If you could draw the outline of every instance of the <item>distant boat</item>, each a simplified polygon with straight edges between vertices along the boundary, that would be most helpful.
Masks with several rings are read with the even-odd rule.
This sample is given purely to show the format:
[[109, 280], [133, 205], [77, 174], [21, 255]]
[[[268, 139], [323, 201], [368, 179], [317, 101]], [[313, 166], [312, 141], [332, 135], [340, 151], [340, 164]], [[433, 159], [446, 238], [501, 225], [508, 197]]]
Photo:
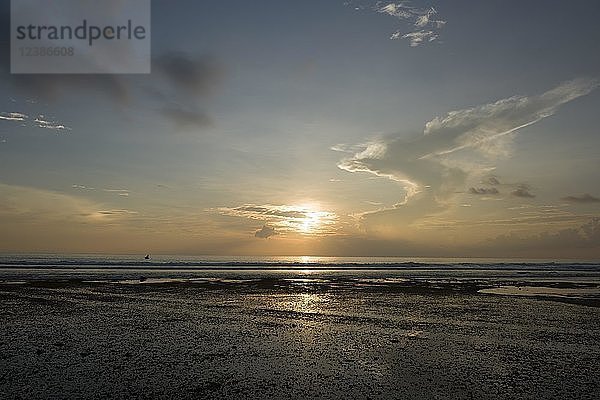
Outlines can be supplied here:
[[149, 260], [150, 258], [149, 254], [147, 254], [144, 258], [144, 259]]

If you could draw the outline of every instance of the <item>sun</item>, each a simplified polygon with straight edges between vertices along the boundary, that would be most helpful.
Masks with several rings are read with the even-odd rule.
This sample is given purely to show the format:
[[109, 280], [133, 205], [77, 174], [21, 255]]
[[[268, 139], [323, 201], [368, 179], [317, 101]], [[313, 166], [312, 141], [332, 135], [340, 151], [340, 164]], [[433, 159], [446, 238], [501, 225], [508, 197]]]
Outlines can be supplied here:
[[304, 216], [299, 227], [301, 232], [307, 234], [317, 231], [320, 227], [322, 223], [323, 212], [317, 211], [307, 211]]

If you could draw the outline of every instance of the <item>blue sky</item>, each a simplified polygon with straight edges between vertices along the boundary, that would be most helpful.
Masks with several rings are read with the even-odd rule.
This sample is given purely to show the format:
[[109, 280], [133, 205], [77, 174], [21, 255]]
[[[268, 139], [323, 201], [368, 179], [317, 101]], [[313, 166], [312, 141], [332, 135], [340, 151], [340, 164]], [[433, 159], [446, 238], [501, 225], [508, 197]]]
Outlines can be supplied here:
[[[0, 183], [1, 251], [144, 252], [211, 254], [276, 254], [533, 257], [600, 258], [600, 206], [598, 128], [600, 54], [598, 50], [600, 6], [593, 2], [515, 1], [392, 2], [330, 1], [275, 1], [247, 2], [152, 1], [152, 74], [135, 76], [13, 76], [3, 64], [0, 74]], [[2, 51], [7, 55], [8, 26], [3, 22]], [[8, 14], [8, 1], [2, 1], [2, 22]]]

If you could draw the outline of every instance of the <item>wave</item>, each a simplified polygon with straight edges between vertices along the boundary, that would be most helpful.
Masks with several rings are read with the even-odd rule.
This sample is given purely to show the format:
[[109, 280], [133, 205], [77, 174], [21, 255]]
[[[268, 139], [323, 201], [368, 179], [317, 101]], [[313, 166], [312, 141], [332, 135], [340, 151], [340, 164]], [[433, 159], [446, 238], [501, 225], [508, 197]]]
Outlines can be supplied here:
[[569, 270], [600, 271], [600, 263], [572, 262], [475, 262], [420, 262], [408, 261], [374, 262], [367, 260], [345, 262], [336, 260], [308, 262], [283, 260], [253, 260], [249, 261], [235, 260], [141, 260], [106, 258], [18, 257], [0, 257], [0, 268], [41, 268], [45, 269], [60, 268], [99, 268], [122, 269], [188, 269], [192, 270], [213, 269], [354, 269], [382, 270], [407, 269], [425, 269], [502, 270], [542, 270], [546, 271], [559, 270]]

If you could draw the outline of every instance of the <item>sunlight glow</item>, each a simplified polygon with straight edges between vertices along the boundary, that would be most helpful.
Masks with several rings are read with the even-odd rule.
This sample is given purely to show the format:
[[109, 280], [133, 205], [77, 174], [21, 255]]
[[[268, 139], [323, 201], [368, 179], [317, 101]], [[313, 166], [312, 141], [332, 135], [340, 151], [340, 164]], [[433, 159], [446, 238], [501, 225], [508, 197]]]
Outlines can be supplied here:
[[305, 203], [294, 205], [276, 205], [266, 204], [262, 205], [252, 204], [247, 204], [233, 208], [229, 208], [223, 207], [216, 210], [223, 215], [237, 216], [259, 221], [264, 225], [274, 228], [278, 234], [284, 235], [287, 233], [292, 233], [304, 235], [319, 236], [336, 234], [337, 228], [338, 217], [335, 213], [322, 210], [318, 204], [314, 203]]

